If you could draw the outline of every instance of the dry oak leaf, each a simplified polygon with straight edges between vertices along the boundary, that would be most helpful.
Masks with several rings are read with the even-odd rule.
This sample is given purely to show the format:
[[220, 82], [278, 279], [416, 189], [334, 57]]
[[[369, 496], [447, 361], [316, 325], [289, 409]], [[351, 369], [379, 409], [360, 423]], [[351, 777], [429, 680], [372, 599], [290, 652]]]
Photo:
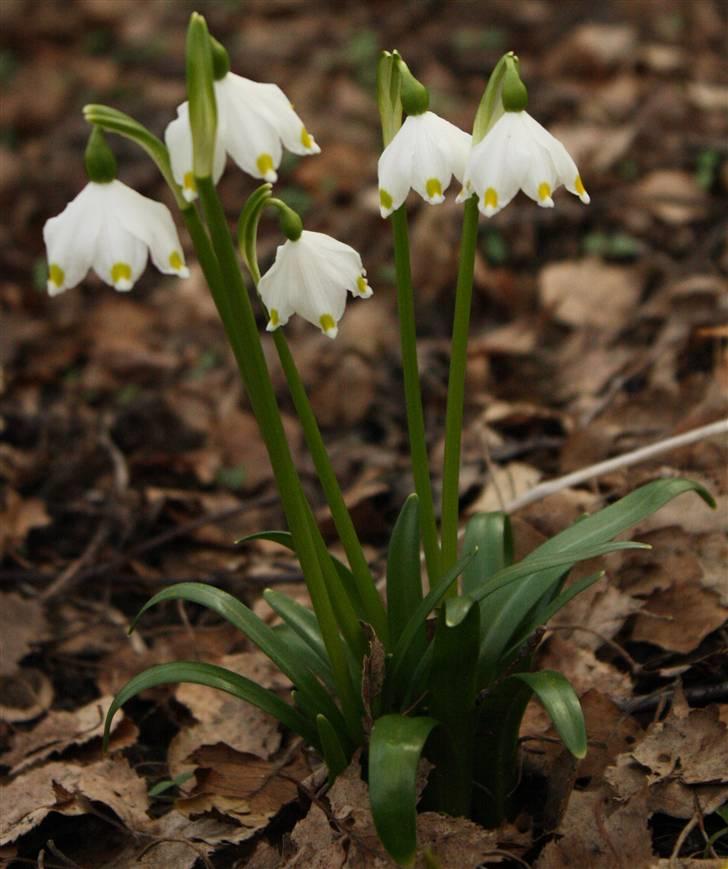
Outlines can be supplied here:
[[642, 275], [636, 268], [606, 264], [599, 257], [588, 257], [578, 261], [566, 261], [552, 263], [542, 268], [539, 277], [539, 291], [542, 304], [560, 321], [576, 327], [590, 326], [601, 329], [619, 329], [629, 321], [638, 302], [643, 283]]
[[19, 776], [0, 790], [0, 846], [12, 842], [34, 828], [52, 811], [67, 815], [87, 814], [89, 801], [101, 803], [110, 809], [130, 830], [144, 830], [150, 822], [147, 815], [148, 801], [146, 783], [131, 768], [124, 758], [112, 757], [86, 766], [56, 762], [39, 767]]
[[[0, 765], [11, 767], [9, 775], [15, 775], [24, 769], [45, 759], [51, 755], [60, 753], [72, 746], [80, 746], [94, 739], [102, 737], [105, 717], [113, 699], [110, 695], [98, 699], [73, 711], [53, 710], [38, 724], [30, 731], [16, 731], [12, 748], [0, 756]], [[121, 744], [119, 740], [112, 740], [111, 746], [112, 750], [127, 746], [135, 740], [136, 729], [120, 710], [115, 717], [111, 726], [112, 734], [117, 733], [123, 724]]]
[[651, 866], [653, 859], [650, 831], [648, 827], [649, 813], [645, 790], [623, 803], [618, 803], [606, 789], [589, 791], [573, 791], [560, 828], [561, 836], [548, 844], [535, 864], [535, 869], [588, 869], [646, 869]]
[[[18, 663], [31, 651], [33, 643], [37, 643], [46, 637], [47, 625], [43, 606], [39, 600], [31, 598], [25, 598], [15, 593], [0, 594], [0, 675], [13, 674]], [[2, 545], [0, 541], [0, 557], [2, 552]], [[2, 517], [0, 517], [0, 529], [2, 526]]]

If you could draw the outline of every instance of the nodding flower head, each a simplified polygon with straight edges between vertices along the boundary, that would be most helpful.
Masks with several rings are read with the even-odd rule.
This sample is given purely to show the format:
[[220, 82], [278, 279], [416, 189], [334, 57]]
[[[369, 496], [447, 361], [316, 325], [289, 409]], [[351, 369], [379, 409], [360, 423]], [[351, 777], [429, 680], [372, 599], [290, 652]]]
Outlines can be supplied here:
[[62, 213], [46, 222], [43, 233], [47, 250], [49, 269], [47, 289], [52, 296], [78, 284], [92, 267], [103, 281], [121, 292], [130, 290], [144, 269], [149, 255], [157, 268], [164, 273], [185, 277], [189, 276], [175, 224], [166, 205], [143, 196], [118, 180], [103, 183], [90, 181], [77, 197], [69, 203]]
[[289, 240], [277, 248], [274, 264], [260, 279], [258, 290], [269, 314], [268, 332], [286, 324], [292, 314], [298, 314], [314, 325], [330, 338], [335, 338], [338, 333], [338, 323], [344, 312], [348, 292], [358, 298], [369, 298], [372, 294], [360, 256], [353, 248], [325, 234], [304, 230], [296, 241]]
[[459, 202], [477, 193], [479, 210], [487, 217], [491, 217], [507, 206], [520, 189], [541, 207], [554, 207], [553, 193], [562, 184], [586, 205], [590, 201], [576, 165], [563, 144], [525, 111], [510, 111], [506, 110], [480, 142], [473, 147], [468, 158], [462, 190], [458, 197]]
[[[217, 108], [217, 134], [213, 164], [213, 179], [216, 183], [223, 171], [227, 153], [243, 171], [257, 178], [275, 183], [284, 147], [297, 155], [317, 155], [321, 150], [281, 89], [274, 84], [256, 82], [227, 71], [214, 85]], [[196, 198], [188, 104], [184, 103], [178, 109], [178, 116], [168, 126], [165, 132], [165, 141], [169, 150], [173, 174], [188, 202]]]
[[431, 204], [438, 204], [444, 201], [444, 193], [451, 181], [453, 174], [462, 183], [471, 139], [470, 135], [432, 112], [427, 111], [409, 116], [380, 156], [378, 167], [380, 208], [382, 217], [387, 217], [402, 205], [410, 189], [414, 189], [424, 199]]

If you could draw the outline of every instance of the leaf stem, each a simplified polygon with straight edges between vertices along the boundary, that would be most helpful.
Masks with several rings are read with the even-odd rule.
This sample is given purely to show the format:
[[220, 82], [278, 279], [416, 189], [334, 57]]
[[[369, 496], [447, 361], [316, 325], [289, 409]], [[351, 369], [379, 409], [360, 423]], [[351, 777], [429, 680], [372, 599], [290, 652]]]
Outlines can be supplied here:
[[435, 517], [427, 448], [417, 356], [415, 318], [406, 211], [403, 205], [392, 214], [393, 231], [401, 348], [405, 396], [413, 476], [420, 507], [421, 530], [428, 573], [431, 582], [435, 582], [441, 575], [441, 556]]
[[448, 569], [457, 560], [457, 536], [459, 513], [459, 479], [465, 380], [467, 360], [467, 347], [471, 307], [474, 264], [478, 226], [477, 198], [471, 197], [465, 205], [455, 303], [447, 399], [441, 518], [442, 524], [442, 557], [443, 569]]

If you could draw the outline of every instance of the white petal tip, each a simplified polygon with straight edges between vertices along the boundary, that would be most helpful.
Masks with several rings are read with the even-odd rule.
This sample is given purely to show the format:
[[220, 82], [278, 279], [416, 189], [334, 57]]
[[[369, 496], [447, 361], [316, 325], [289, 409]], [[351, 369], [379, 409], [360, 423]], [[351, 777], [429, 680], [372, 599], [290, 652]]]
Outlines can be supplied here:
[[120, 280], [113, 284], [115, 290], [122, 292], [127, 292], [131, 290], [133, 286], [132, 282], [128, 280]]
[[584, 204], [589, 204], [591, 200], [589, 194], [585, 192], [585, 193], [579, 195], [579, 197], [580, 201]]
[[554, 208], [554, 200], [550, 197], [539, 199], [538, 204], [539, 206], [545, 208]]
[[275, 331], [279, 328], [280, 324], [281, 323], [275, 323], [271, 320], [270, 319], [266, 326], [266, 330], [267, 332], [271, 332]]
[[366, 299], [370, 298], [373, 294], [373, 292], [372, 288], [367, 285], [367, 287], [365, 291], [361, 292], [358, 293], [359, 298]]
[[444, 195], [438, 193], [438, 195], [427, 197], [426, 200], [429, 204], [434, 205], [441, 204], [445, 199]]
[[484, 206], [479, 209], [482, 214], [486, 217], [490, 218], [494, 216], [500, 210], [491, 206]]
[[191, 202], [195, 201], [198, 197], [196, 190], [183, 187], [182, 192], [183, 197], [187, 202]]
[[54, 282], [49, 280], [47, 283], [47, 291], [50, 297], [54, 297], [62, 293], [66, 288], [63, 286], [58, 287]]
[[277, 172], [271, 169], [266, 172], [263, 176], [264, 180], [269, 183], [275, 183], [278, 178]]
[[314, 142], [312, 146], [306, 152], [310, 155], [316, 155], [321, 153], [321, 149], [319, 145]]
[[324, 334], [331, 339], [335, 339], [338, 334], [338, 327], [334, 326], [335, 327], [330, 327], [326, 329], [322, 329], [323, 334]]
[[178, 269], [176, 273], [178, 277], [183, 278], [188, 278], [190, 274], [189, 268], [185, 266], [179, 269]]
[[385, 208], [380, 206], [380, 213], [381, 217], [385, 219], [389, 217], [393, 212], [393, 209], [389, 208]]

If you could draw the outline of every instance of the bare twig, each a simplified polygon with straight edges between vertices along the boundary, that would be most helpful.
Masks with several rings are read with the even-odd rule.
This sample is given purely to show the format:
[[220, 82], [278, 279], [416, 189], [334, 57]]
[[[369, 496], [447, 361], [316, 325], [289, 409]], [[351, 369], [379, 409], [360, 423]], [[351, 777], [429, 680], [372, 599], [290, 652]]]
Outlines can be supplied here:
[[510, 501], [506, 506], [507, 512], [512, 512], [562, 490], [585, 482], [601, 475], [642, 462], [661, 454], [713, 436], [728, 434], [728, 419], [709, 424], [587, 467], [567, 475], [539, 484], [525, 494]]

